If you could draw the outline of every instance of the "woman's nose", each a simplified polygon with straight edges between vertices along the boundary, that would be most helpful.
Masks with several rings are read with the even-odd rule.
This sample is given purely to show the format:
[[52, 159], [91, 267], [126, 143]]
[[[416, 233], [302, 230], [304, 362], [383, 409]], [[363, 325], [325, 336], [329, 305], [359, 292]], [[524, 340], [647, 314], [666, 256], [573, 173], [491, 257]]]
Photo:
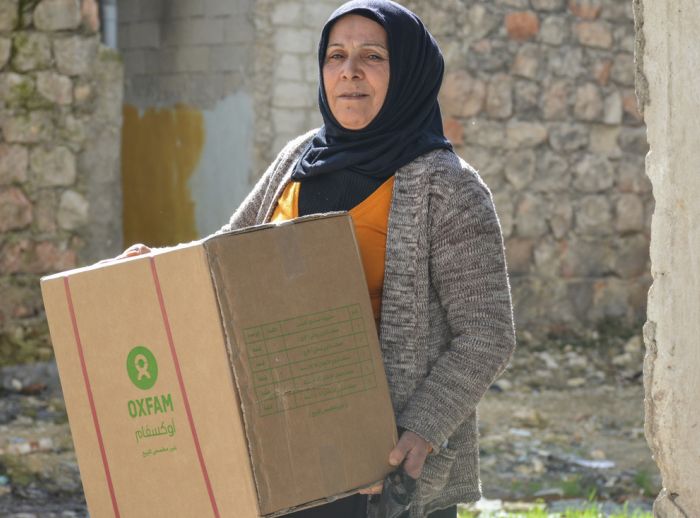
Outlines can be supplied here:
[[349, 56], [345, 61], [343, 65], [342, 71], [342, 75], [344, 79], [353, 79], [362, 77], [362, 72], [359, 57]]

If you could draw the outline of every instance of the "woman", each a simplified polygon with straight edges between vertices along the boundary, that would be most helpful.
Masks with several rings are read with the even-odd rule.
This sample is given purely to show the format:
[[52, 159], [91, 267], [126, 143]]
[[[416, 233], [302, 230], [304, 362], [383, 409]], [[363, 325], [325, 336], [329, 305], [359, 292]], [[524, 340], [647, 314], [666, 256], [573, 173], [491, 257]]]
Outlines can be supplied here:
[[[353, 216], [379, 330], [384, 363], [398, 426], [402, 432], [396, 448], [389, 453], [389, 462], [419, 480], [409, 516], [457, 517], [455, 503], [474, 501], [480, 497], [476, 413], [476, 404], [511, 356], [515, 343], [509, 290], [500, 227], [488, 190], [475, 171], [456, 156], [444, 135], [437, 98], [445, 65], [437, 45], [416, 15], [389, 0], [357, 0], [346, 3], [332, 14], [321, 33], [319, 48], [320, 83], [319, 105], [325, 125], [287, 144], [222, 231], [314, 213], [348, 209]], [[294, 514], [298, 517], [360, 517], [367, 513], [367, 496], [358, 495]], [[149, 251], [142, 245], [133, 245], [124, 255]]]

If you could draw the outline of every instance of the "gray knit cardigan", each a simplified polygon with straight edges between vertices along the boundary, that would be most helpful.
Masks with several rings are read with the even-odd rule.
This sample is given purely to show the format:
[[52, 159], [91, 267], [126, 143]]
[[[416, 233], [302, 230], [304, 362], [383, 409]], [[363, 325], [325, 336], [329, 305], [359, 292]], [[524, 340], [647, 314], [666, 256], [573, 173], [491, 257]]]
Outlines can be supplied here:
[[[427, 457], [417, 488], [417, 496], [409, 514], [411, 518], [423, 517], [432, 511], [458, 503], [478, 500], [480, 496], [476, 407], [488, 387], [505, 366], [515, 346], [511, 301], [501, 231], [489, 191], [475, 170], [449, 150], [434, 150], [423, 155], [396, 171], [388, 228], [380, 329], [380, 345], [398, 426], [416, 433], [430, 442], [435, 451]], [[295, 161], [315, 131], [296, 138], [284, 148], [222, 230], [234, 229], [268, 222], [283, 191], [290, 181]]]

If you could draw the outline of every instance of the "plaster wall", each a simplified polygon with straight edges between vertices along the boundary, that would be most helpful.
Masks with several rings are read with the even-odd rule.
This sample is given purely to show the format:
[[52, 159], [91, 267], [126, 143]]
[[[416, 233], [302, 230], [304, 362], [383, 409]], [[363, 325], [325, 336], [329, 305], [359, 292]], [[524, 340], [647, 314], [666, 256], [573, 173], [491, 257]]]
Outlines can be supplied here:
[[255, 129], [252, 95], [255, 28], [253, 18], [254, 0], [213, 1], [171, 0], [119, 0], [119, 47], [125, 63], [125, 94], [123, 140], [124, 237], [125, 245], [140, 241], [153, 245], [169, 245], [207, 235], [223, 225], [250, 189], [254, 178], [252, 142]]
[[700, 128], [700, 35], [696, 29], [700, 24], [700, 5], [694, 0], [679, 0], [672, 2], [637, 0], [635, 4], [637, 27], [637, 92], [643, 103], [650, 147], [646, 167], [653, 186], [656, 207], [651, 224], [651, 260], [653, 281], [648, 300], [648, 320], [644, 327], [647, 352], [645, 361], [646, 415], [646, 436], [662, 475], [664, 488], [655, 505], [655, 515], [662, 517], [700, 516], [700, 443], [696, 440], [700, 422], [700, 378], [697, 374], [700, 367], [700, 352], [697, 341], [700, 334], [700, 209], [700, 177], [698, 173]]

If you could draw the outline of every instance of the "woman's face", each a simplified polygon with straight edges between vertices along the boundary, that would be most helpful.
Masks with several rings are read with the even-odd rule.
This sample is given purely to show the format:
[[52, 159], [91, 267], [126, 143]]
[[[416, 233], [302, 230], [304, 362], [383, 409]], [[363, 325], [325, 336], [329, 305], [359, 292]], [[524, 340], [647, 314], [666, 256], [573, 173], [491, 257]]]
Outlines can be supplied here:
[[336, 120], [345, 128], [355, 130], [364, 128], [371, 122], [381, 109], [387, 93], [390, 72], [387, 34], [381, 25], [363, 16], [350, 14], [342, 17], [335, 22], [330, 32], [322, 71], [326, 97], [331, 111]]

